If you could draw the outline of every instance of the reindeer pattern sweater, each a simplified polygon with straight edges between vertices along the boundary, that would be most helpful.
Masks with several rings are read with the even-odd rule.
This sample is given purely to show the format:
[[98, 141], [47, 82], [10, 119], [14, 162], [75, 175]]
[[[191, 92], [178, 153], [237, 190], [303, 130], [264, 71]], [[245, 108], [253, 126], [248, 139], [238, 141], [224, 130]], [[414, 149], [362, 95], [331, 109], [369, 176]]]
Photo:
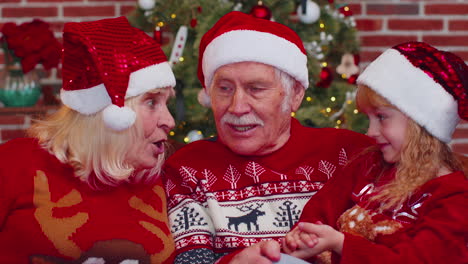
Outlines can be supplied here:
[[161, 181], [153, 186], [127, 184], [107, 190], [94, 191], [75, 177], [71, 167], [62, 163], [38, 145], [36, 139], [15, 139], [0, 146], [0, 263], [82, 263], [87, 259], [94, 257], [119, 263], [118, 259], [133, 259], [143, 263], [173, 263], [174, 244], [168, 228], [165, 195]]
[[[266, 239], [280, 240], [298, 220], [304, 205], [329, 179], [340, 173], [343, 166], [352, 154], [371, 144], [370, 139], [363, 135], [350, 131], [331, 128], [305, 128], [296, 120], [292, 118], [291, 138], [282, 148], [268, 155], [256, 157], [240, 156], [232, 152], [218, 140], [203, 140], [192, 143], [177, 151], [166, 163], [165, 173], [170, 225], [176, 244], [176, 263], [212, 263], [222, 255], [251, 245]], [[226, 256], [220, 261], [228, 261], [230, 257]]]
[[467, 209], [468, 201], [468, 181], [463, 173], [459, 171], [435, 178], [422, 185], [398, 210], [379, 211], [379, 204], [375, 202], [368, 203], [370, 197], [376, 194], [375, 188], [384, 184], [394, 177], [394, 170], [386, 174], [378, 180], [373, 176], [377, 173], [369, 173], [371, 167], [373, 172], [379, 171], [376, 154], [364, 157], [347, 168], [343, 174], [333, 179], [315, 196], [306, 204], [300, 222], [311, 222], [320, 221], [331, 226], [345, 234], [342, 255], [333, 254], [330, 260], [330, 254], [323, 254], [319, 256], [320, 263], [330, 263], [351, 264], [384, 264], [405, 263], [438, 264], [442, 263], [459, 264], [468, 264], [468, 213]]

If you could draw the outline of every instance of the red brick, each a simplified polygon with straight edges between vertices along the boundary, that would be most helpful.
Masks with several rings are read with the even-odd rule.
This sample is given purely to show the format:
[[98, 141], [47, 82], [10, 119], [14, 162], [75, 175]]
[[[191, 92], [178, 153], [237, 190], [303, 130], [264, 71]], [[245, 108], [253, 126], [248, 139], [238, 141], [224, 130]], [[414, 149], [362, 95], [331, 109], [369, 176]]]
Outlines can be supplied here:
[[468, 51], [464, 50], [465, 51], [459, 50], [451, 50], [449, 51], [457, 55], [462, 58], [465, 62], [468, 62]]
[[439, 35], [428, 35], [424, 36], [423, 37], [423, 41], [433, 45], [440, 46], [466, 46], [468, 42], [468, 35], [453, 36]]
[[22, 125], [25, 123], [25, 119], [24, 115], [0, 115], [0, 125], [4, 125], [8, 124], [9, 125]]
[[378, 31], [382, 30], [382, 27], [383, 23], [382, 19], [356, 19], [356, 26], [358, 30], [363, 31]]
[[390, 35], [375, 35], [371, 36], [362, 36], [360, 37], [361, 41], [361, 45], [367, 47], [379, 46], [388, 48], [400, 43], [410, 41], [417, 41], [417, 37], [415, 36]]
[[1, 132], [1, 138], [3, 142], [16, 138], [25, 137], [26, 135], [26, 131], [21, 129], [16, 129], [10, 130], [2, 129]]
[[392, 14], [401, 15], [414, 15], [419, 14], [419, 8], [418, 4], [414, 4], [411, 3], [407, 4], [368, 4], [367, 7], [367, 14], [376, 15], [386, 14], [388, 15]]
[[463, 31], [468, 30], [468, 20], [451, 20], [453, 21], [449, 21], [449, 30], [454, 31], [460, 30]]
[[27, 0], [28, 2], [43, 3], [50, 3], [67, 2], [81, 2], [84, 0]]
[[426, 4], [424, 9], [424, 13], [427, 14], [449, 14], [460, 15], [464, 15], [468, 14], [468, 4], [457, 4], [453, 3], [455, 4]]
[[438, 19], [439, 20], [424, 20], [418, 19], [420, 20], [412, 19], [390, 19], [388, 22], [388, 29], [393, 30], [442, 30], [443, 28], [443, 21]]
[[355, 15], [361, 15], [362, 13], [362, 9], [361, 4], [348, 4], [348, 6], [352, 12], [354, 16]]
[[120, 8], [120, 15], [126, 15], [134, 11], [136, 7], [135, 5], [122, 5]]
[[5, 18], [10, 18], [29, 17], [27, 18], [34, 17], [54, 17], [58, 15], [58, 11], [56, 7], [5, 7], [2, 11], [2, 16]]
[[456, 139], [464, 138], [468, 138], [468, 129], [465, 129], [459, 128], [457, 129], [456, 129], [453, 135], [453, 138]]
[[468, 153], [468, 144], [454, 144], [453, 143], [452, 148], [453, 151], [458, 153], [467, 155]]
[[[109, 2], [109, 0], [88, 0], [88, 2]], [[112, 0], [112, 2], [129, 2], [129, 0]]]
[[362, 51], [359, 53], [360, 57], [360, 62], [363, 63], [370, 62], [377, 58], [382, 52], [380, 51]]
[[75, 7], [77, 6], [69, 7], [64, 7], [64, 16], [67, 17], [91, 17], [100, 16], [107, 17], [114, 16], [115, 14], [115, 7], [111, 5], [107, 5], [105, 6], [81, 6]]

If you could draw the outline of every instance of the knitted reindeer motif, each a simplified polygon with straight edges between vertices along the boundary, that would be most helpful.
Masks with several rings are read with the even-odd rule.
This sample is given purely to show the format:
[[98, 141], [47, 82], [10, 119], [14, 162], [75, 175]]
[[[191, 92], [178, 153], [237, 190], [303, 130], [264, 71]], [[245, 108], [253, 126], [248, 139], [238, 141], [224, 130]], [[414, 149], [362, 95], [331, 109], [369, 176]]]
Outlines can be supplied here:
[[235, 207], [238, 209], [242, 212], [249, 212], [246, 214], [238, 217], [228, 216], [227, 215], [228, 221], [228, 228], [231, 229], [231, 226], [234, 225], [236, 231], [240, 230], [239, 229], [239, 224], [244, 223], [247, 227], [248, 231], [251, 231], [253, 225], [255, 227], [257, 231], [259, 230], [258, 217], [261, 216], [265, 215], [265, 211], [260, 211], [259, 208], [264, 204], [257, 203], [255, 209], [254, 206], [255, 205]]
[[[160, 228], [149, 222], [143, 221], [138, 222], [146, 229], [152, 233], [158, 238], [162, 240], [164, 247], [160, 252], [155, 254], [151, 255], [151, 263], [161, 263], [167, 259], [175, 249], [175, 245], [173, 240], [171, 236], [164, 233]], [[129, 206], [144, 213], [150, 217], [154, 219], [168, 219], [167, 212], [163, 209], [159, 212], [139, 198], [135, 196], [130, 198], [129, 202]], [[166, 198], [164, 189], [160, 186], [154, 186], [153, 191], [163, 200], [162, 203], [166, 205]]]
[[338, 226], [339, 230], [343, 232], [347, 232], [354, 235], [364, 237], [373, 242], [378, 235], [384, 235], [391, 234], [395, 232], [399, 229], [403, 227], [398, 221], [392, 220], [383, 220], [374, 222], [372, 218], [375, 214], [363, 208], [357, 205], [349, 209], [339, 217], [338, 222]]
[[71, 236], [76, 230], [87, 222], [89, 217], [87, 213], [80, 212], [73, 216], [62, 218], [57, 218], [53, 216], [53, 212], [54, 208], [60, 208], [73, 206], [82, 202], [82, 198], [80, 194], [77, 190], [73, 190], [61, 198], [56, 202], [52, 201], [50, 193], [48, 180], [44, 172], [38, 170], [36, 176], [34, 176], [34, 190], [33, 201], [36, 207], [35, 216], [43, 231], [49, 240], [53, 243], [55, 247], [61, 254], [74, 258], [78, 258], [82, 252], [75, 242], [70, 239]]
[[[75, 189], [62, 197], [56, 202], [52, 201], [47, 177], [43, 171], [37, 171], [34, 181], [34, 190], [33, 201], [36, 207], [35, 216], [45, 235], [62, 255], [75, 259], [81, 259], [88, 254], [95, 248], [116, 248], [110, 246], [129, 242], [103, 241], [96, 242], [92, 249], [85, 252], [71, 239], [73, 233], [74, 233], [87, 222], [89, 218], [89, 214], [84, 212], [79, 212], [70, 217], [66, 217], [58, 218], [53, 215], [53, 210], [57, 208], [64, 208], [74, 206], [80, 204], [83, 200], [81, 194]], [[174, 250], [175, 246], [170, 234], [166, 234], [161, 228], [149, 222], [141, 220], [138, 223], [144, 228], [155, 235], [155, 239], [161, 239], [163, 247], [157, 252], [149, 256], [151, 264], [157, 264], [166, 261]], [[164, 210], [165, 206], [159, 211], [136, 196], [131, 196], [128, 201], [130, 207], [143, 213], [156, 220], [167, 219], [167, 212]], [[164, 190], [161, 186], [155, 186], [152, 190], [162, 200], [162, 204], [166, 205], [166, 198]], [[105, 242], [105, 247], [99, 246]]]
[[[378, 235], [387, 234], [391, 234], [403, 227], [400, 223], [394, 220], [386, 220], [378, 221], [374, 222], [372, 218], [375, 214], [371, 213], [370, 211], [366, 210], [358, 205], [356, 205], [349, 209], [342, 214], [339, 218], [337, 222], [338, 230], [342, 232], [346, 232], [358, 236], [363, 237], [373, 242]], [[318, 255], [317, 256], [316, 264], [331, 264], [331, 251], [325, 251]]]

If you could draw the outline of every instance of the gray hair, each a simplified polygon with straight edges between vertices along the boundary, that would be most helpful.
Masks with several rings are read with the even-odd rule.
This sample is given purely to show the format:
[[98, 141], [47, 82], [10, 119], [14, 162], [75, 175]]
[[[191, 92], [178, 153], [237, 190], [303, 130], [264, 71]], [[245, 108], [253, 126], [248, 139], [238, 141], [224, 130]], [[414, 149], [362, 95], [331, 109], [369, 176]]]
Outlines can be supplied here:
[[285, 96], [282, 103], [282, 107], [281, 108], [283, 112], [285, 112], [289, 111], [290, 107], [289, 102], [291, 97], [293, 93], [294, 86], [296, 82], [296, 80], [287, 73], [277, 68], [275, 68], [275, 75], [277, 79], [279, 79], [285, 91]]

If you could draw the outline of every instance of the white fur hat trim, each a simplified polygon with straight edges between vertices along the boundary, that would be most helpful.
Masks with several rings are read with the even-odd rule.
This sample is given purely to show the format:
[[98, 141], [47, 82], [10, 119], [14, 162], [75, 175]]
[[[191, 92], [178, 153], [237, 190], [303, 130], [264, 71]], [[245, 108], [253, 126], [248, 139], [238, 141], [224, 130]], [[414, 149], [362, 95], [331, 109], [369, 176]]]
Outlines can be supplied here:
[[442, 141], [447, 143], [451, 141], [451, 137], [458, 123], [459, 119], [456, 100], [438, 83], [422, 70], [414, 65], [403, 55], [398, 51], [394, 49], [388, 49], [368, 66], [358, 78], [356, 83], [366, 85], [381, 95], [433, 135]]
[[229, 31], [215, 38], [206, 48], [203, 55], [202, 67], [205, 78], [205, 87], [209, 87], [215, 72], [219, 67], [232, 63], [249, 61], [263, 63], [277, 68], [287, 73], [302, 84], [305, 89], [308, 89], [309, 82], [307, 64], [307, 56], [300, 50], [298, 46], [291, 42], [274, 34], [251, 30], [236, 30]]

